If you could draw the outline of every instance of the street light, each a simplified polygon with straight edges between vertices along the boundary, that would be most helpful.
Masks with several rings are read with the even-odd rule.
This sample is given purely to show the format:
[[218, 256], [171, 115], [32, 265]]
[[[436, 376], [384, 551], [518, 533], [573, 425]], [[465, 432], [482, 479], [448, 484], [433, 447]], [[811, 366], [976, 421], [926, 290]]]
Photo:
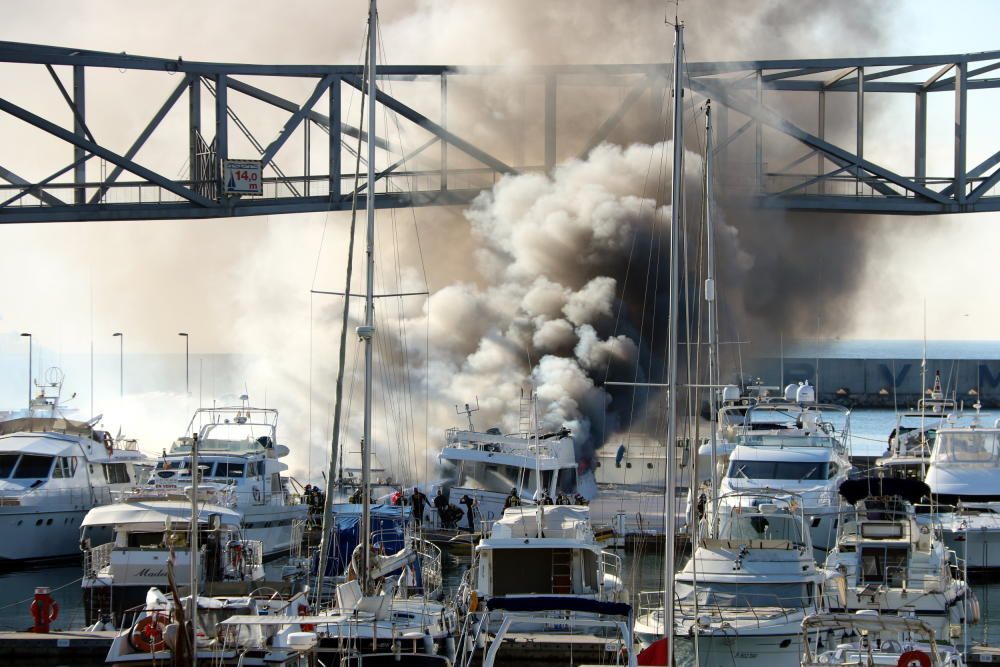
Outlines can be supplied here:
[[28, 338], [29, 345], [28, 364], [28, 408], [30, 412], [32, 393], [32, 333], [21, 333], [20, 336]]
[[186, 393], [190, 395], [189, 384], [189, 334], [185, 332], [181, 332], [177, 335], [185, 338], [185, 381]]
[[122, 332], [117, 332], [113, 334], [113, 337], [118, 337], [120, 344], [120, 396], [122, 399], [124, 395], [123, 368], [123, 357], [124, 335]]

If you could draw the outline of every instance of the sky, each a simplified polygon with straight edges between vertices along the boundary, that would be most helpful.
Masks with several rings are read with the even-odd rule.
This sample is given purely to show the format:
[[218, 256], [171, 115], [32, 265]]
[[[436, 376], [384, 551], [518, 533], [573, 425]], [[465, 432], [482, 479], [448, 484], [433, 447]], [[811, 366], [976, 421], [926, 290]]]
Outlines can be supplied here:
[[[20, 332], [33, 332], [36, 368], [56, 363], [71, 368], [66, 388], [79, 394], [78, 409], [90, 413], [89, 353], [95, 351], [95, 407], [157, 450], [181, 431], [196, 400], [180, 388], [184, 340], [176, 334], [187, 331], [204, 399], [230, 400], [244, 391], [280, 406], [291, 436], [312, 443], [307, 455], [296, 455], [293, 469], [314, 476], [328, 439], [338, 302], [309, 294], [310, 288], [341, 290], [346, 214], [317, 214], [253, 219], [13, 225], [0, 228], [0, 366], [7, 380], [0, 387], [0, 407], [20, 407], [23, 400], [26, 346]], [[44, 0], [8, 3], [2, 37], [7, 40], [201, 60], [288, 63], [359, 63], [366, 2], [173, 2], [166, 5], [104, 0], [85, 2]], [[550, 62], [667, 62], [671, 40], [662, 2], [605, 3], [594, 0], [550, 3], [401, 0], [382, 3], [385, 60], [392, 63], [531, 64]], [[846, 339], [920, 338], [926, 303], [928, 337], [938, 340], [995, 339], [1000, 317], [996, 294], [987, 289], [1000, 242], [997, 213], [927, 218], [867, 218], [866, 257], [842, 266], [868, 287], [852, 295], [849, 321], [828, 323], [831, 333]], [[961, 3], [962, 10], [942, 12], [935, 2], [860, 2], [826, 6], [819, 21], [811, 4], [680, 2], [681, 15], [689, 15], [689, 59], [804, 57], [962, 53], [1000, 48], [995, 33], [1000, 7], [988, 1]], [[380, 222], [399, 230], [403, 259], [416, 261], [382, 282], [438, 291], [455, 283], [484, 284], [468, 252], [471, 225], [459, 210], [380, 213]], [[173, 84], [143, 74], [110, 72], [94, 76], [89, 100], [92, 130], [112, 145], [127, 145]], [[887, 162], [906, 163], [913, 114], [902, 110], [873, 115], [865, 144]], [[8, 119], [0, 118], [0, 143], [30, 178], [42, 175], [57, 147]], [[25, 106], [61, 104], [44, 70], [0, 65], [0, 90]], [[187, 144], [163, 133], [138, 158], [171, 173], [184, 173]], [[975, 138], [968, 162], [995, 151], [1000, 134], [990, 123], [992, 106], [975, 98], [969, 115]], [[932, 107], [931, 169], [950, 164], [947, 100]], [[420, 303], [400, 304], [401, 314], [443, 340], [468, 323], [421, 315]], [[457, 420], [451, 407], [461, 400], [456, 389], [422, 417], [417, 409], [408, 416], [420, 430]], [[124, 332], [129, 396], [118, 402], [118, 330]], [[490, 119], [455, 118], [472, 135], [490, 140]], [[140, 93], [127, 100], [112, 96], [125, 76]], [[284, 119], [276, 113], [258, 119], [274, 132]], [[433, 457], [414, 454], [411, 469], [424, 468]], [[419, 264], [423, 243], [434, 260]], [[180, 122], [168, 121], [166, 129], [183, 130]], [[496, 110], [509, 100], [489, 100]], [[308, 87], [288, 91], [299, 98]]]

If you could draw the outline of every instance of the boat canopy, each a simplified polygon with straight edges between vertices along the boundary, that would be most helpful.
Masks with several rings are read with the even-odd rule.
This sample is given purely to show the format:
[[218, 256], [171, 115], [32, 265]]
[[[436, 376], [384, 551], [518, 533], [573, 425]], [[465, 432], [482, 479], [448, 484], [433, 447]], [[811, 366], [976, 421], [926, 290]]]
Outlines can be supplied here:
[[500, 519], [494, 523], [490, 538], [504, 538], [535, 537], [539, 535], [539, 518], [541, 518], [541, 535], [546, 538], [594, 540], [589, 530], [589, 508], [580, 506], [556, 505], [540, 505], [536, 506], [524, 506], [508, 508]]
[[[191, 507], [189, 502], [181, 500], [153, 500], [135, 502], [119, 503], [97, 507], [89, 511], [80, 527], [97, 526], [120, 526], [146, 524], [163, 525], [168, 521], [182, 524], [190, 521]], [[240, 527], [241, 522], [241, 513], [216, 505], [204, 505], [199, 509], [198, 522], [207, 524], [213, 515], [220, 516], [222, 526]]]
[[931, 463], [941, 466], [995, 466], [1000, 465], [1000, 430], [956, 429], [956, 430], [938, 430]]
[[848, 480], [840, 485], [840, 494], [846, 501], [852, 505], [867, 498], [889, 497], [898, 496], [911, 503], [917, 503], [931, 494], [930, 487], [921, 480], [909, 478], [892, 478], [871, 477], [865, 478]]
[[39, 433], [52, 432], [69, 434], [90, 438], [93, 434], [93, 428], [89, 423], [67, 419], [63, 417], [19, 417], [0, 421], [0, 435], [6, 435], [16, 433]]

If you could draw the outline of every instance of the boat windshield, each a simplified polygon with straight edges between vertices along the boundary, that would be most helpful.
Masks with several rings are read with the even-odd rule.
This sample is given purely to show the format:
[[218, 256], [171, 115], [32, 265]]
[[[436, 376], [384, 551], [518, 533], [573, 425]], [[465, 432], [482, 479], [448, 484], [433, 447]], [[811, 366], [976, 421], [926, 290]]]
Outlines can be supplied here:
[[813, 480], [826, 480], [835, 475], [835, 470], [825, 461], [806, 462], [732, 460], [727, 474], [729, 478], [739, 479], [794, 480], [798, 481]]
[[990, 465], [995, 466], [1000, 465], [1000, 431], [942, 431], [937, 434], [937, 439], [932, 463], [941, 463], [951, 466], [957, 465], [974, 466]]
[[676, 594], [681, 604], [694, 604], [696, 594], [698, 605], [702, 607], [710, 606], [730, 608], [769, 607], [801, 607], [808, 603], [810, 595], [807, 591], [807, 584], [803, 582], [783, 583], [764, 582], [749, 584], [749, 583], [698, 581], [697, 587], [693, 586], [691, 581], [676, 580]]
[[751, 434], [737, 436], [737, 444], [754, 447], [772, 447], [776, 448], [807, 447], [834, 448], [838, 443], [833, 437], [826, 435], [793, 435], [771, 434]]
[[723, 516], [719, 530], [720, 539], [737, 540], [788, 540], [795, 544], [803, 543], [800, 522], [793, 515], [781, 514], [749, 513], [737, 507], [729, 516]]
[[0, 454], [0, 479], [48, 479], [55, 458], [51, 456], [28, 454]]

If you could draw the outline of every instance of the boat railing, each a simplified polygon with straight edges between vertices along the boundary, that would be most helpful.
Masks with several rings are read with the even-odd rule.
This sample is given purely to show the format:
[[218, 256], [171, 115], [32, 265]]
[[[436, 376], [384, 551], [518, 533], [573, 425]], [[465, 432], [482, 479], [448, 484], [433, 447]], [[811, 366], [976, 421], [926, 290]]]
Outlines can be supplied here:
[[[154, 485], [128, 489], [114, 492], [113, 497], [115, 502], [136, 502], [148, 500], [171, 500], [190, 501], [191, 486], [181, 487]], [[231, 508], [237, 507], [238, 502], [237, 491], [231, 484], [201, 483], [198, 487], [198, 496], [199, 500]]]
[[[622, 559], [617, 555], [606, 551], [602, 551], [600, 556], [601, 562], [601, 568], [605, 576], [610, 575], [621, 579], [622, 567]], [[598, 584], [603, 587], [603, 581]]]
[[[753, 625], [759, 628], [768, 623], [780, 618], [786, 623], [792, 621], [799, 615], [805, 616], [816, 611], [815, 599], [810, 596], [781, 597], [773, 595], [773, 604], [758, 604], [724, 605], [716, 602], [698, 601], [683, 599], [675, 593], [674, 603], [675, 617], [679, 616], [699, 619], [704, 616], [714, 620], [731, 622], [736, 619], [747, 621], [752, 620]], [[658, 623], [662, 624], [664, 591], [641, 591], [637, 598], [637, 617], [649, 614], [661, 614]], [[755, 599], [764, 602], [769, 602], [763, 595], [755, 594]]]
[[104, 544], [84, 550], [83, 554], [84, 556], [83, 572], [85, 578], [93, 578], [99, 575], [102, 570], [110, 565], [111, 561], [111, 555], [115, 545], [112, 541]]
[[478, 451], [486, 453], [503, 453], [524, 456], [532, 456], [553, 457], [554, 453], [546, 440], [540, 440], [536, 442], [532, 439], [525, 438], [523, 443], [513, 444], [504, 442], [498, 438], [506, 437], [499, 434], [496, 440], [465, 439], [461, 437], [462, 430], [457, 428], [448, 429], [446, 442], [447, 446]]

